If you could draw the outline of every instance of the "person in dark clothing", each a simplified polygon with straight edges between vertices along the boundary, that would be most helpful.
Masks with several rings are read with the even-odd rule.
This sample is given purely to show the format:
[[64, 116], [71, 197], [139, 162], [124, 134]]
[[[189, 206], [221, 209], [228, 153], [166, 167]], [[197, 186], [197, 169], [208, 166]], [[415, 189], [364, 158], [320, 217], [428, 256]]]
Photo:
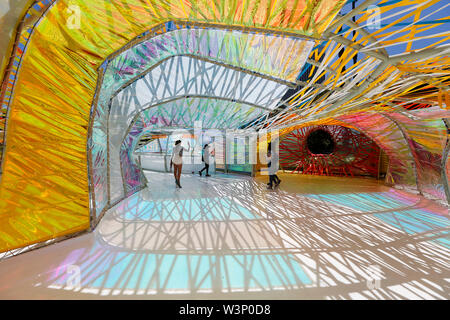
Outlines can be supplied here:
[[206, 144], [203, 149], [202, 156], [202, 161], [205, 163], [205, 167], [201, 170], [198, 172], [201, 177], [204, 170], [206, 170], [206, 177], [210, 177], [209, 173], [210, 155], [210, 148], [208, 144]]
[[277, 175], [278, 167], [278, 163], [279, 159], [277, 154], [275, 153], [273, 154], [269, 151], [267, 155], [268, 165], [269, 178], [268, 189], [273, 189], [273, 187], [277, 187], [281, 182], [281, 181]]

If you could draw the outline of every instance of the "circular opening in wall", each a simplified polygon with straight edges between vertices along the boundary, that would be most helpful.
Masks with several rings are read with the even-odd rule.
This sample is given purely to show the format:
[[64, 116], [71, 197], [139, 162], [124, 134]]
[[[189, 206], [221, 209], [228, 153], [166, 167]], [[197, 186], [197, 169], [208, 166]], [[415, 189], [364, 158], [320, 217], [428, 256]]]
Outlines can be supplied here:
[[322, 129], [318, 129], [310, 133], [307, 138], [307, 147], [309, 151], [313, 154], [330, 154], [334, 151], [335, 143], [331, 134], [327, 131]]

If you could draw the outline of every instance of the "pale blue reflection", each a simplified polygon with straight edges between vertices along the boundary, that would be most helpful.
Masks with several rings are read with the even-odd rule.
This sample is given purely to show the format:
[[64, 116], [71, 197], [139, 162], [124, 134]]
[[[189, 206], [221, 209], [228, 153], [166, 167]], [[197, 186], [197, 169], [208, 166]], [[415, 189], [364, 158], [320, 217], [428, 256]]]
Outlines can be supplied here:
[[[392, 192], [340, 194], [312, 195], [308, 195], [308, 197], [316, 199], [324, 200], [364, 212], [373, 212], [373, 216], [392, 226], [409, 234], [416, 234], [450, 227], [450, 221], [447, 217], [425, 209], [405, 209], [405, 206], [413, 206], [418, 199], [412, 195], [408, 198], [408, 194], [392, 191]], [[434, 239], [435, 242], [450, 248], [449, 231], [442, 232], [442, 238]], [[377, 211], [389, 210], [388, 212], [375, 213]], [[402, 210], [396, 211], [397, 208]]]
[[128, 208], [126, 212], [120, 216], [120, 219], [138, 221], [187, 221], [185, 220], [196, 221], [239, 220], [246, 219], [260, 219], [261, 217], [256, 215], [246, 208], [238, 204], [230, 198], [203, 198], [179, 200], [175, 202], [173, 200], [151, 201], [146, 201], [139, 197], [130, 197], [127, 203]]
[[79, 265], [81, 272], [81, 285], [86, 288], [132, 290], [148, 290], [158, 292], [164, 292], [168, 290], [194, 292], [200, 290], [218, 291], [253, 290], [269, 290], [277, 287], [287, 289], [312, 284], [312, 281], [303, 270], [295, 256], [291, 254], [234, 254], [216, 255], [158, 254], [135, 252], [115, 252], [103, 247], [99, 242], [89, 251], [82, 252], [78, 250], [71, 255], [56, 269], [51, 278], [54, 284], [65, 285], [70, 275], [66, 273], [66, 265]]

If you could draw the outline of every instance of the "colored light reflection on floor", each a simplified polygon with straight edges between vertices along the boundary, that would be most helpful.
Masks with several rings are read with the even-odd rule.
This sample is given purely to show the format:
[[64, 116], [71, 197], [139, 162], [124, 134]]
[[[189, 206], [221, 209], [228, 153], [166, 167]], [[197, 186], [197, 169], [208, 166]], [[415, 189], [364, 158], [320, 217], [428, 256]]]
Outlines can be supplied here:
[[[232, 199], [222, 198], [208, 198], [186, 199], [175, 201], [171, 200], [153, 201], [144, 200], [137, 195], [131, 197], [129, 201], [118, 206], [118, 210], [124, 211], [123, 220], [134, 221], [185, 221], [183, 220], [196, 221], [229, 220], [254, 219], [260, 218], [246, 208], [235, 203]], [[214, 207], [210, 206], [212, 202]]]
[[108, 294], [115, 290], [144, 294], [165, 293], [210, 292], [218, 290], [224, 292], [271, 290], [275, 289], [298, 288], [302, 286], [312, 284], [312, 280], [304, 272], [293, 255], [221, 255], [190, 255], [160, 254], [125, 252], [111, 252], [98, 244], [89, 251], [79, 250], [74, 252], [56, 269], [48, 280], [52, 283], [51, 288], [65, 288], [72, 274], [67, 273], [67, 266], [76, 265], [82, 270], [81, 277], [81, 286], [86, 293]]
[[[371, 180], [343, 178], [306, 177], [299, 175], [280, 174], [283, 184], [276, 190], [266, 190], [267, 177], [255, 178], [219, 174], [209, 178], [186, 174], [182, 176], [183, 189], [176, 189], [171, 175], [146, 171], [149, 187], [120, 203], [108, 212], [95, 232], [0, 262], [0, 297], [25, 298], [41, 297], [58, 298], [134, 298], [231, 299], [235, 298], [302, 299], [445, 299], [449, 296], [448, 287], [450, 251], [446, 237], [450, 231], [448, 209], [418, 195], [390, 188]], [[375, 274], [380, 287], [370, 287]], [[80, 282], [77, 286], [77, 269]]]
[[[349, 194], [307, 195], [311, 198], [325, 200], [335, 204], [340, 204], [364, 212], [372, 212], [373, 216], [378, 218], [384, 222], [401, 230], [409, 234], [416, 234], [432, 231], [437, 231], [438, 237], [435, 241], [440, 244], [450, 248], [450, 242], [449, 238], [450, 232], [450, 220], [445, 216], [440, 213], [425, 209], [416, 209], [397, 211], [394, 209], [404, 206], [413, 206], [417, 200], [416, 196], [408, 198], [406, 194], [393, 191], [392, 192]], [[376, 211], [381, 211], [390, 209], [388, 213], [376, 213]], [[432, 232], [429, 236], [436, 238]]]

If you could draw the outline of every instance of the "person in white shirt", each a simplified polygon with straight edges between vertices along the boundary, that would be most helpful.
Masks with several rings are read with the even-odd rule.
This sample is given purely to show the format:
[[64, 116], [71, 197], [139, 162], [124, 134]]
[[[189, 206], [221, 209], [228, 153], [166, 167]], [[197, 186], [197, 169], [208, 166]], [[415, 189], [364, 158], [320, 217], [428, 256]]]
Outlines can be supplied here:
[[210, 177], [209, 173], [210, 157], [212, 154], [210, 150], [210, 146], [207, 144], [206, 144], [203, 149], [202, 160], [205, 164], [205, 167], [201, 170], [198, 172], [201, 177], [204, 170], [206, 170], [206, 177]]
[[267, 155], [268, 167], [269, 178], [268, 189], [273, 189], [273, 184], [276, 188], [281, 182], [277, 175], [279, 163], [279, 157], [277, 153], [273, 151], [273, 153], [269, 151]]
[[177, 140], [175, 143], [175, 147], [173, 149], [172, 155], [171, 157], [170, 168], [174, 167], [174, 174], [176, 186], [179, 188], [182, 188], [180, 182], [183, 160], [183, 153], [184, 151], [188, 152], [189, 150], [190, 149], [185, 149], [181, 144], [181, 140]]

